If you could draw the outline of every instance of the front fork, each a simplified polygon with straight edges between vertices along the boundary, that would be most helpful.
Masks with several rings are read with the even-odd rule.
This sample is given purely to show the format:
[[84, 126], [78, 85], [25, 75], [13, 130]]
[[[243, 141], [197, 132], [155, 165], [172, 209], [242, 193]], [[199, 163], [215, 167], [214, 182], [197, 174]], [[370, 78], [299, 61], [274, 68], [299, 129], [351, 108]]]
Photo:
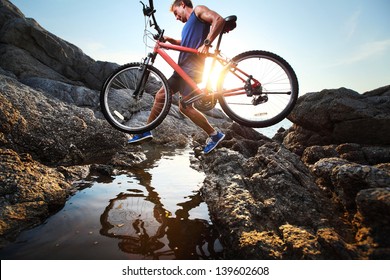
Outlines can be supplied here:
[[149, 53], [148, 55], [141, 64], [139, 70], [141, 73], [141, 77], [138, 81], [136, 88], [133, 94], [133, 98], [137, 99], [137, 100], [141, 99], [145, 90], [148, 78], [149, 78], [150, 73], [149, 66], [153, 64], [156, 57], [157, 53]]

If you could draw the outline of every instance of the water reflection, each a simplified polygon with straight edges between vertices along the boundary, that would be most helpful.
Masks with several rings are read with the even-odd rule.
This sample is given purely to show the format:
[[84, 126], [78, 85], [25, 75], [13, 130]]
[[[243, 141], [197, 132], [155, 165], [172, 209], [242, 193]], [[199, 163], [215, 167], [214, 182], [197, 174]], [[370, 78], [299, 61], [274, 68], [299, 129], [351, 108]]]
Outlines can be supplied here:
[[191, 195], [186, 197], [188, 200], [175, 204], [181, 208], [172, 213], [164, 207], [159, 194], [151, 184], [153, 175], [148, 172], [139, 171], [136, 177], [145, 188], [145, 192], [139, 189], [128, 189], [126, 192], [118, 194], [114, 199], [111, 199], [100, 218], [101, 226], [100, 234], [119, 240], [118, 245], [121, 250], [126, 253], [143, 255], [145, 257], [155, 259], [218, 259], [223, 252], [218, 240], [218, 234], [206, 219], [190, 218], [190, 210], [197, 208], [203, 201], [198, 191]]
[[0, 250], [0, 259], [55, 259], [59, 260], [70, 259], [222, 259], [223, 249], [219, 242], [217, 233], [210, 221], [207, 207], [202, 200], [198, 190], [205, 176], [189, 167], [189, 150], [178, 151], [169, 152], [159, 151], [147, 153], [148, 161], [134, 168], [122, 170], [120, 175], [114, 176], [95, 174], [80, 184], [80, 190], [69, 199], [63, 209], [51, 217], [43, 224], [33, 229], [25, 231], [19, 235], [15, 242]]

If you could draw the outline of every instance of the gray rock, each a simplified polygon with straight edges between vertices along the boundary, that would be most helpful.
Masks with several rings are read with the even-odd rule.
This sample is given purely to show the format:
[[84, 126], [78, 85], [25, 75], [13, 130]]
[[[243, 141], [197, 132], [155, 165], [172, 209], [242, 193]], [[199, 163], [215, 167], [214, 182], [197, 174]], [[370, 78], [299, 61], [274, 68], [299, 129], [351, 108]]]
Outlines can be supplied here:
[[[390, 137], [390, 95], [390, 86], [386, 86], [371, 92], [362, 94], [343, 88], [336, 90], [326, 90], [315, 93], [309, 93], [300, 97], [298, 100], [297, 105], [289, 116], [290, 120], [296, 124], [294, 129], [290, 133], [292, 134], [285, 138], [284, 143], [287, 147], [294, 148], [302, 153], [303, 149], [296, 148], [300, 145], [308, 146], [347, 143], [353, 143], [369, 145], [388, 145]], [[298, 138], [303, 129], [305, 132], [306, 136]], [[294, 131], [297, 131], [296, 136]]]
[[311, 168], [314, 175], [318, 178], [317, 183], [324, 188], [330, 190], [338, 199], [343, 205], [347, 211], [354, 215], [356, 212], [356, 205], [355, 200], [358, 192], [364, 189], [377, 188], [383, 188], [390, 185], [390, 174], [386, 169], [382, 169], [379, 165], [378, 167], [358, 164], [350, 162], [344, 159], [336, 158], [324, 158], [315, 163]]
[[99, 92], [95, 90], [92, 90], [86, 87], [74, 85], [56, 80], [46, 79], [48, 78], [31, 77], [20, 81], [32, 88], [40, 91], [48, 97], [51, 98], [56, 98], [68, 104], [72, 104], [81, 107], [86, 107], [96, 111], [99, 109]]
[[390, 240], [388, 234], [390, 227], [390, 187], [385, 188], [378, 188], [366, 189], [359, 192], [356, 198], [356, 202], [358, 207], [358, 212], [356, 216], [356, 222], [359, 226], [359, 229], [356, 235], [357, 237], [357, 241], [367, 246], [370, 251], [370, 258], [375, 259], [388, 260], [390, 257]]
[[[203, 169], [207, 176], [202, 189], [203, 196], [209, 207], [213, 221], [222, 234], [222, 240], [229, 245], [227, 249], [229, 258], [270, 259], [301, 259], [356, 258], [358, 250], [346, 242], [352, 237], [352, 229], [342, 221], [339, 209], [315, 183], [315, 179], [307, 168], [300, 160], [298, 156], [290, 152], [279, 144], [256, 134], [251, 130], [247, 129], [247, 135], [253, 134], [253, 137], [244, 139], [254, 141], [250, 144], [257, 152], [251, 155], [247, 153], [248, 149], [243, 149], [244, 153], [225, 148], [219, 149], [213, 153], [201, 158]], [[221, 146], [227, 146], [230, 141], [241, 142], [237, 140], [241, 138], [233, 124], [228, 131], [228, 140]]]
[[99, 90], [104, 80], [112, 71], [117, 65], [113, 63], [103, 62], [97, 62], [88, 56], [80, 49], [74, 45], [57, 37], [40, 26], [35, 20], [26, 18], [19, 10], [8, 1], [1, 0], [1, 10], [2, 18], [0, 28], [0, 66], [4, 69], [15, 73], [19, 78], [38, 77], [45, 78], [67, 82], [71, 81], [75, 84], [88, 86], [89, 88]]
[[111, 156], [124, 145], [127, 139], [125, 135], [114, 130], [103, 120], [96, 119], [92, 111], [63, 103], [56, 99], [50, 99], [43, 94], [12, 79], [4, 76], [0, 76], [0, 107], [1, 131], [6, 146], [23, 153], [29, 153], [42, 162], [50, 164], [64, 164], [68, 165], [85, 163], [93, 161], [98, 161]]

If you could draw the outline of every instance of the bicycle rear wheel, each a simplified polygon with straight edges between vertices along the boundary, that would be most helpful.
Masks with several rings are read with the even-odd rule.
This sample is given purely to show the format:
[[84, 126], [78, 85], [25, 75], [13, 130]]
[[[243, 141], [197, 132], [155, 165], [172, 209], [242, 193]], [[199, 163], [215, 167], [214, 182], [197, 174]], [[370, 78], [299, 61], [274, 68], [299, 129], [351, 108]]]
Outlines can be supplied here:
[[[169, 92], [168, 82], [163, 74], [157, 69], [150, 65], [144, 65], [140, 63], [131, 63], [120, 67], [116, 70], [108, 77], [103, 86], [101, 91], [100, 98], [101, 109], [108, 122], [115, 128], [123, 132], [134, 134], [141, 133], [152, 130], [161, 123], [168, 113], [171, 105], [171, 96]], [[155, 102], [159, 112], [154, 118], [150, 118], [152, 106]], [[163, 98], [155, 99], [156, 94], [160, 87], [164, 89], [165, 94]], [[136, 91], [137, 87], [141, 82], [141, 79], [145, 79], [143, 84], [145, 89]], [[143, 71], [145, 66], [147, 67], [145, 76]]]
[[[271, 126], [283, 120], [292, 110], [296, 103], [298, 96], [298, 81], [295, 73], [291, 66], [282, 58], [272, 53], [258, 50], [241, 53], [232, 59], [234, 62], [231, 67], [224, 70], [221, 74], [218, 87], [219, 92], [229, 89], [237, 89], [241, 88], [241, 94], [224, 94], [219, 97], [220, 104], [225, 113], [233, 120], [242, 125], [250, 127], [258, 128]], [[255, 87], [256, 81], [261, 82]]]

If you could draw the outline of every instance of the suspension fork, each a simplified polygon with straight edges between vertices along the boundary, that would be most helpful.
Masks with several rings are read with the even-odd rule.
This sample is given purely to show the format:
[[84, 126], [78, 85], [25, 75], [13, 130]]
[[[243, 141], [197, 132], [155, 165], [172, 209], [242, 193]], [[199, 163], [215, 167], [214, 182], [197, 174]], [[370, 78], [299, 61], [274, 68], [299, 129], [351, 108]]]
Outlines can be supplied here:
[[141, 65], [140, 69], [141, 73], [141, 79], [138, 80], [138, 83], [134, 92], [133, 95], [134, 98], [138, 99], [142, 98], [142, 96], [145, 90], [147, 80], [148, 80], [150, 72], [149, 67], [149, 65], [153, 64], [157, 54], [156, 52], [152, 53], [149, 53], [147, 57], [146, 57]]

